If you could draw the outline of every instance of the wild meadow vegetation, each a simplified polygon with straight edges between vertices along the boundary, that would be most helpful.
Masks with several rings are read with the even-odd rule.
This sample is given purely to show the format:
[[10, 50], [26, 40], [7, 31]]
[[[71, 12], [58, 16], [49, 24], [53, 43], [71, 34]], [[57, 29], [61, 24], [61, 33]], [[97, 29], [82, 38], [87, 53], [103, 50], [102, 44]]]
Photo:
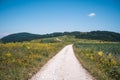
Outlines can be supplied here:
[[[26, 80], [33, 76], [41, 67], [61, 49], [66, 45], [69, 44], [74, 44], [74, 49], [76, 56], [80, 62], [83, 66], [83, 67], [87, 69], [93, 77], [95, 77], [96, 80], [119, 80], [120, 78], [120, 43], [118, 42], [111, 42], [99, 40], [83, 39], [76, 38], [75, 36], [71, 35], [66, 35], [64, 36], [55, 37], [51, 38], [35, 39], [31, 41], [18, 42], [12, 43], [13, 42], [7, 43], [0, 43], [0, 80]], [[68, 34], [67, 32], [66, 34]]]
[[[52, 43], [49, 43], [49, 40], [42, 40], [44, 43], [41, 42], [41, 39], [40, 41], [40, 43], [38, 39], [38, 41], [24, 42], [8, 43], [5, 44], [1, 43], [0, 44], [0, 80], [26, 80], [28, 79], [40, 69], [49, 59], [55, 55], [58, 51], [64, 47], [64, 44], [56, 42]], [[47, 43], [44, 42], [48, 41], [47, 42]]]
[[84, 43], [80, 42], [75, 44], [74, 47], [74, 49], [76, 53], [76, 55], [80, 62], [82, 63], [83, 67], [87, 69], [96, 79], [97, 80], [120, 80], [120, 43], [106, 42], [94, 42], [94, 41], [90, 43], [89, 40], [86, 44], [86, 42]]

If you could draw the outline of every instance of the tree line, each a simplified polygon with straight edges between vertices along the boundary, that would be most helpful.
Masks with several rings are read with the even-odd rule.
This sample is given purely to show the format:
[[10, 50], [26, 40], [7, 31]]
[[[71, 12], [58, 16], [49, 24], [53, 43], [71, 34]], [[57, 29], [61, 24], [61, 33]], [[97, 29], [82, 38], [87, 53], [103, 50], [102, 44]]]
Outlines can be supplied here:
[[0, 41], [4, 43], [11, 42], [17, 42], [28, 41], [36, 39], [48, 38], [53, 37], [63, 36], [66, 35], [71, 36], [75, 36], [75, 38], [83, 39], [87, 39], [98, 40], [109, 41], [120, 42], [120, 33], [118, 33], [107, 31], [97, 31], [85, 32], [76, 31], [72, 32], [57, 32], [49, 34], [45, 34], [41, 35], [37, 34], [25, 33], [27, 32], [17, 33], [11, 34], [0, 39]]

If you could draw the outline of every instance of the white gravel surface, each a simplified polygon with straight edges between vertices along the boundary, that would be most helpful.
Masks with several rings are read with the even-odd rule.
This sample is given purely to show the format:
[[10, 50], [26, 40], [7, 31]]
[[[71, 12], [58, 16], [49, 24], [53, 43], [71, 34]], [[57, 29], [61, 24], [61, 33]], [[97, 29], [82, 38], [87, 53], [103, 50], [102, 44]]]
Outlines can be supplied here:
[[41, 70], [30, 79], [28, 80], [94, 80], [92, 76], [84, 69], [78, 61], [74, 54], [72, 45], [67, 45], [69, 46], [64, 47], [61, 51], [50, 60], [49, 59], [48, 63], [43, 66]]

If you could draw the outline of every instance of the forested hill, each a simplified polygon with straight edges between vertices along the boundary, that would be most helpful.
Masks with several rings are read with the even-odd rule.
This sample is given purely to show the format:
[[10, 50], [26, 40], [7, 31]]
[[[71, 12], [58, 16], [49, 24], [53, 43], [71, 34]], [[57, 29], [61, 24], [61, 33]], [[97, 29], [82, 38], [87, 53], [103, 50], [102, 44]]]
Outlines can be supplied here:
[[20, 33], [11, 34], [2, 38], [1, 41], [4, 42], [15, 42], [28, 41], [30, 40], [39, 38], [39, 35], [35, 34], [28, 33], [24, 32]]
[[120, 42], [120, 33], [111, 32], [107, 31], [93, 31], [91, 32], [81, 33], [78, 35], [76, 35], [76, 38], [89, 39], [100, 40], [107, 41], [111, 41]]
[[120, 33], [111, 32], [107, 31], [98, 31], [84, 32], [75, 31], [73, 32], [65, 32], [61, 33], [63, 32], [58, 32], [54, 33], [41, 35], [37, 34], [33, 34], [24, 32], [20, 33], [11, 34], [2, 38], [1, 41], [5, 43], [8, 42], [16, 42], [29, 41], [35, 39], [47, 38], [54, 37], [62, 36], [66, 35], [71, 36], [75, 36], [75, 38], [83, 39], [87, 39], [98, 40], [109, 41], [120, 42]]

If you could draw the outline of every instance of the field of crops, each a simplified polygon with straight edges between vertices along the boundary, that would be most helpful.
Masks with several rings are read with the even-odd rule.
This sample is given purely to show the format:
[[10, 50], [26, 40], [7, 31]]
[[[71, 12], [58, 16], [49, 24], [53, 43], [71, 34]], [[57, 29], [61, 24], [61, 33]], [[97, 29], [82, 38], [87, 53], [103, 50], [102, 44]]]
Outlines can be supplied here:
[[2, 44], [1, 42], [0, 47], [0, 80], [26, 80], [32, 76], [34, 74], [52, 57], [62, 48], [63, 48], [64, 45], [60, 43], [49, 43], [45, 44], [47, 43], [31, 42], [21, 42], [17, 43], [10, 43]]
[[74, 47], [74, 49], [76, 53], [76, 55], [77, 57], [85, 68], [98, 80], [119, 80], [120, 78], [120, 43], [103, 43], [97, 42], [99, 43], [76, 43]]

